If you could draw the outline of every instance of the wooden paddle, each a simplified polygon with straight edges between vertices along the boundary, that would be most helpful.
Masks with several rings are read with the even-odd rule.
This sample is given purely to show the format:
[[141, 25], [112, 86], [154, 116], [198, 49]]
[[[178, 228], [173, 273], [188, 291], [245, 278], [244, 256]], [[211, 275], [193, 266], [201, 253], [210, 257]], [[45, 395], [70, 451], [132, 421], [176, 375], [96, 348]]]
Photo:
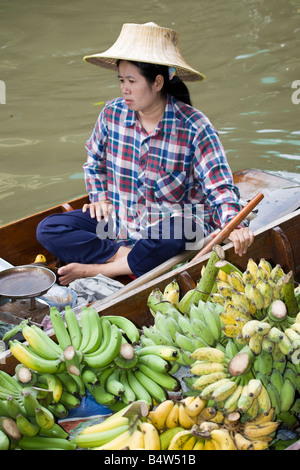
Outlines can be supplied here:
[[232, 231], [238, 227], [238, 226], [253, 210], [264, 197], [263, 193], [259, 193], [249, 201], [240, 211], [237, 215], [226, 224], [222, 230], [221, 230], [213, 237], [211, 241], [204, 246], [191, 261], [192, 262], [198, 260], [203, 256], [211, 251], [214, 246], [223, 242], [229, 236]]
[[135, 289], [147, 283], [173, 269], [175, 265], [182, 263], [190, 259], [197, 252], [196, 256], [188, 263], [194, 264], [193, 263], [206, 253], [210, 252], [213, 246], [224, 241], [228, 236], [241, 222], [245, 218], [246, 218], [261, 200], [264, 196], [260, 193], [259, 193], [221, 230], [218, 229], [210, 234], [201, 241], [201, 246], [202, 248], [198, 253], [197, 244], [195, 244], [195, 249], [185, 251], [169, 259], [160, 265], [129, 283], [113, 294], [107, 299], [103, 299], [103, 302], [110, 301]]

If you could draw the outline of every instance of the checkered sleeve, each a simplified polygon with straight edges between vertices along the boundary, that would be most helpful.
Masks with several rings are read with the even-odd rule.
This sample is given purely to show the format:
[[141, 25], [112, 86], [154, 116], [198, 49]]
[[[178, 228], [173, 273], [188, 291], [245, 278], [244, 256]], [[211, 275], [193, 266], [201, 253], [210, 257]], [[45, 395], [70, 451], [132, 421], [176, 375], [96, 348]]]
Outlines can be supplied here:
[[106, 145], [108, 134], [108, 129], [105, 114], [105, 107], [101, 112], [96, 122], [92, 135], [87, 141], [85, 146], [87, 154], [87, 159], [83, 166], [86, 188], [91, 202], [95, 202], [105, 200], [107, 199], [107, 185], [106, 162]]
[[[232, 173], [227, 161], [226, 155], [218, 134], [212, 125], [208, 124], [201, 128], [197, 137], [198, 142], [196, 146], [194, 167], [198, 177], [202, 182], [202, 187], [206, 198], [206, 202], [209, 206], [211, 210], [212, 222], [215, 227], [221, 228], [235, 216], [240, 211], [242, 207], [238, 188], [234, 185]], [[239, 228], [248, 226], [248, 222], [244, 221], [240, 224]]]

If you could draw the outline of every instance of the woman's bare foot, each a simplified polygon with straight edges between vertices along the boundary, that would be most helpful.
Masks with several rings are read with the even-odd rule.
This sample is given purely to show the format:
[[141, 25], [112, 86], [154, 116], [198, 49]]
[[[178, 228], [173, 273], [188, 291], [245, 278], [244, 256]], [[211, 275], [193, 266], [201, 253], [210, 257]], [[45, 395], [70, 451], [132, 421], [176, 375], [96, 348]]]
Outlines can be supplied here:
[[75, 280], [81, 278], [92, 277], [97, 275], [101, 273], [101, 266], [104, 265], [96, 264], [90, 264], [71, 263], [66, 265], [59, 268], [57, 274], [59, 277], [59, 281], [60, 285], [66, 286]]
[[66, 286], [77, 279], [91, 277], [101, 274], [111, 278], [119, 276], [132, 274], [132, 272], [128, 265], [127, 259], [127, 255], [131, 249], [124, 247], [120, 247], [113, 257], [103, 264], [92, 264], [70, 263], [59, 268], [57, 274], [59, 277], [59, 281], [60, 285]]

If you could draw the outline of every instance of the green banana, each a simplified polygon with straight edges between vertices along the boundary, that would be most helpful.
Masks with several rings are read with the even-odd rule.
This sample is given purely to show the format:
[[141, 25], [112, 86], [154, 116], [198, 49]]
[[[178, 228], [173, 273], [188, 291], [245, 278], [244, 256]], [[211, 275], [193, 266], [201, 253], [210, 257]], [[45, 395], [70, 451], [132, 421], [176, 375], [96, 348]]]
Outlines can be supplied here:
[[160, 444], [161, 450], [167, 450], [172, 439], [178, 432], [184, 431], [184, 428], [179, 426], [178, 426], [166, 430], [161, 433], [159, 437], [160, 437]]
[[111, 404], [116, 402], [116, 397], [112, 394], [107, 391], [105, 387], [108, 376], [114, 371], [114, 367], [109, 366], [98, 374], [99, 384], [93, 385], [87, 384], [86, 387], [97, 403], [108, 406]]
[[50, 320], [52, 324], [58, 343], [63, 351], [66, 347], [71, 345], [71, 340], [66, 326], [62, 317], [60, 313], [57, 309], [56, 307], [51, 307], [50, 310]]
[[68, 409], [71, 409], [79, 407], [81, 402], [79, 398], [78, 398], [74, 395], [64, 390], [61, 397], [60, 402], [61, 403]]
[[110, 341], [106, 350], [103, 351], [98, 354], [93, 353], [91, 354], [85, 354], [84, 361], [89, 367], [96, 368], [104, 367], [113, 361], [114, 359], [120, 351], [122, 340], [122, 334], [120, 329], [116, 325], [112, 324], [111, 327], [111, 332]]
[[218, 342], [220, 338], [221, 332], [221, 324], [219, 315], [214, 313], [214, 310], [207, 308], [204, 312], [204, 316], [205, 322], [213, 337], [216, 343], [217, 342]]
[[9, 413], [9, 416], [14, 419], [16, 419], [16, 416], [20, 414], [24, 415], [25, 416], [26, 415], [26, 411], [23, 405], [14, 397], [10, 395], [8, 395], [6, 401], [6, 407]]
[[48, 405], [47, 406], [47, 407], [52, 413], [56, 418], [61, 419], [68, 417], [69, 411], [61, 402], [57, 402], [59, 403], [55, 403]]
[[139, 356], [139, 357], [150, 354], [154, 354], [159, 356], [166, 360], [171, 362], [175, 361], [178, 357], [178, 349], [170, 346], [158, 345], [154, 345], [152, 346], [147, 346], [136, 350]]
[[18, 447], [24, 450], [74, 450], [77, 448], [77, 444], [73, 441], [65, 439], [48, 437], [40, 436], [29, 437], [24, 435], [18, 442]]
[[40, 429], [39, 434], [40, 436], [54, 438], [66, 439], [68, 438], [68, 434], [59, 424], [55, 423], [52, 428], [48, 429]]
[[108, 392], [115, 396], [122, 396], [124, 393], [124, 388], [123, 384], [119, 381], [120, 375], [120, 369], [116, 368], [115, 368], [113, 372], [107, 378], [105, 387]]
[[239, 349], [234, 341], [234, 340], [229, 338], [226, 344], [225, 349], [225, 353], [226, 359], [230, 361], [239, 351]]
[[88, 307], [87, 308], [86, 306], [82, 308], [81, 313], [80, 323], [81, 331], [81, 342], [79, 348], [82, 352], [86, 349], [90, 340], [92, 331], [91, 332], [90, 323], [90, 315]]
[[[127, 358], [123, 356], [121, 350], [116, 357], [115, 356], [114, 361], [115, 365], [121, 369], [126, 369], [135, 367], [138, 363], [138, 355], [136, 351], [133, 351], [133, 355], [132, 357], [127, 359]], [[129, 345], [129, 343], [126, 344]]]
[[40, 427], [36, 422], [32, 421], [31, 422], [28, 418], [21, 414], [20, 414], [16, 416], [16, 423], [19, 430], [23, 436], [26, 436], [31, 437], [35, 436], [39, 433], [40, 429]]
[[271, 401], [272, 406], [274, 409], [275, 415], [276, 415], [280, 414], [281, 410], [281, 400], [280, 395], [277, 390], [275, 386], [270, 382], [269, 382], [266, 387], [267, 391]]
[[166, 372], [170, 370], [170, 363], [161, 357], [157, 355], [153, 354], [146, 354], [148, 355], [140, 356], [138, 360], [138, 364], [143, 364], [151, 368], [160, 372]]
[[281, 390], [283, 386], [284, 381], [283, 376], [277, 369], [273, 368], [272, 372], [269, 378], [271, 383], [274, 385], [280, 395]]
[[268, 376], [272, 373], [273, 367], [273, 355], [270, 353], [263, 351], [261, 351], [260, 355], [255, 359], [254, 366], [255, 370], [263, 374], [264, 375]]
[[153, 326], [152, 325], [148, 327], [144, 326], [143, 325], [142, 332], [143, 330], [143, 335], [152, 340], [155, 344], [160, 345], [170, 345], [171, 341], [169, 337], [165, 336], [162, 332]]
[[[172, 342], [169, 344], [176, 344], [176, 331], [179, 331], [177, 332], [182, 333], [182, 330], [180, 326], [178, 321], [177, 321], [172, 317], [168, 315], [166, 315], [165, 322], [165, 324]], [[155, 319], [155, 324], [156, 322], [156, 317]], [[182, 314], [180, 317], [177, 318], [181, 318]]]
[[133, 322], [129, 319], [123, 316], [111, 315], [106, 315], [106, 317], [110, 322], [110, 323], [115, 325], [123, 331], [130, 342], [135, 345], [139, 343], [140, 338], [140, 334], [138, 329]]
[[96, 370], [91, 369], [85, 366], [81, 372], [81, 378], [84, 384], [87, 385], [98, 385], [99, 383], [99, 379], [95, 371]]
[[74, 311], [70, 306], [66, 306], [65, 309], [65, 319], [72, 345], [73, 345], [76, 350], [79, 349], [81, 342], [82, 338], [82, 334], [80, 325], [77, 317]]
[[141, 370], [137, 370], [133, 373], [142, 386], [145, 388], [155, 401], [156, 403], [160, 403], [167, 399], [167, 393], [165, 389], [158, 383], [148, 376], [144, 374]]
[[295, 396], [296, 390], [294, 383], [292, 383], [290, 379], [286, 378], [284, 381], [280, 394], [281, 412], [286, 412], [290, 410], [290, 409], [293, 405], [295, 400]]
[[129, 404], [134, 402], [136, 400], [136, 396], [134, 392], [130, 386], [128, 381], [126, 369], [122, 369], [120, 373], [120, 382], [123, 384], [124, 388], [124, 393], [122, 399], [124, 402]]
[[212, 333], [206, 324], [202, 320], [194, 318], [192, 322], [192, 327], [194, 331], [194, 335], [195, 335], [202, 339], [206, 344], [210, 346], [214, 346], [216, 342]]
[[69, 393], [75, 395], [78, 393], [78, 386], [75, 380], [75, 376], [67, 371], [65, 371], [57, 375], [59, 379], [62, 383], [63, 385], [63, 389]]
[[89, 340], [85, 348], [80, 347], [81, 351], [85, 354], [88, 353], [92, 353], [97, 350], [98, 350], [101, 344], [102, 338], [102, 329], [100, 319], [98, 314], [95, 309], [90, 307], [89, 309], [88, 307], [89, 324], [90, 332], [89, 336]]
[[154, 320], [156, 329], [160, 331], [166, 338], [168, 338], [170, 344], [174, 343], [175, 338], [173, 337], [174, 335], [174, 331], [178, 331], [178, 324], [174, 318], [168, 315], [162, 313], [158, 311], [155, 315], [155, 319]]
[[40, 404], [38, 408], [35, 411], [35, 420], [39, 427], [43, 429], [48, 429], [52, 428], [55, 422], [54, 416], [53, 415], [50, 410]]
[[146, 401], [151, 407], [153, 404], [152, 396], [150, 394], [140, 382], [139, 382], [134, 373], [133, 370], [129, 369], [128, 371], [127, 369], [127, 377], [130, 388], [132, 389], [135, 395], [137, 400], [141, 400]]
[[9, 450], [10, 448], [10, 441], [8, 437], [4, 431], [0, 429], [0, 451], [3, 450]]
[[23, 388], [21, 384], [14, 378], [9, 374], [3, 370], [0, 370], [0, 387], [7, 390], [7, 391], [12, 393], [21, 392]]
[[171, 391], [179, 391], [180, 389], [180, 385], [177, 379], [166, 372], [162, 373], [154, 370], [147, 366], [142, 364], [139, 364], [139, 370], [166, 389], [166, 390]]
[[176, 344], [177, 346], [185, 351], [187, 351], [190, 353], [194, 352], [194, 351], [196, 348], [194, 343], [193, 340], [182, 334], [178, 332], [176, 332]]

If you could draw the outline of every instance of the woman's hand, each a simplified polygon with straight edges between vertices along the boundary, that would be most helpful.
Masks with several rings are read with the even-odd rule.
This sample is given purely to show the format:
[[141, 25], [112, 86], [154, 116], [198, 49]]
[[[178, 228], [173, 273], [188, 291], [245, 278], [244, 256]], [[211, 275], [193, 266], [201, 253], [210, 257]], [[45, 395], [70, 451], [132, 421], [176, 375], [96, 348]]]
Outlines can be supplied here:
[[244, 255], [251, 244], [253, 243], [254, 239], [254, 235], [252, 231], [251, 231], [248, 226], [247, 228], [242, 228], [233, 230], [228, 237], [228, 238], [232, 243], [233, 241], [235, 253], [239, 255], [240, 256]]
[[109, 219], [109, 215], [113, 212], [113, 207], [110, 201], [106, 200], [102, 201], [96, 202], [83, 205], [82, 211], [86, 213], [89, 208], [91, 218], [95, 218], [96, 217], [98, 222], [100, 222], [102, 218], [102, 216], [107, 223]]

